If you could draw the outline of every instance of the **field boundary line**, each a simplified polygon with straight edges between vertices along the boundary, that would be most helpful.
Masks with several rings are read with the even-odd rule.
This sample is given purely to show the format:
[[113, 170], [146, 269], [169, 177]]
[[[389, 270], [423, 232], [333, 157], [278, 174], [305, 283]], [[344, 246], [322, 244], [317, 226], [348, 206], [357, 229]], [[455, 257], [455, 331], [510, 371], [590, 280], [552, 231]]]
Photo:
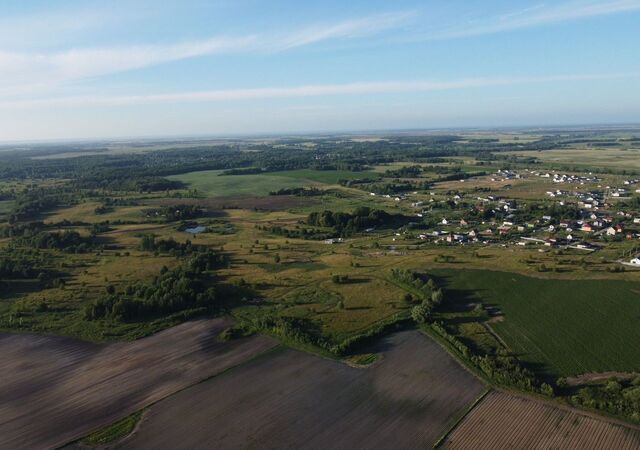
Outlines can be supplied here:
[[437, 449], [443, 444], [447, 437], [451, 435], [471, 412], [487, 397], [487, 395], [493, 391], [492, 387], [487, 387], [481, 395], [472, 402], [463, 412], [460, 416], [452, 420], [453, 424], [442, 435], [437, 441], [433, 444], [432, 449]]
[[419, 327], [420, 331], [440, 345], [457, 363], [471, 374], [482, 381], [489, 387], [493, 387], [494, 383], [472, 363], [462, 355], [448, 342], [431, 329], [429, 325], [425, 327]]
[[503, 346], [503, 348], [511, 352], [512, 352], [512, 350], [507, 344], [504, 340], [493, 328], [489, 322], [485, 320], [481, 323], [487, 331]]
[[560, 408], [566, 411], [573, 412], [588, 417], [615, 424], [624, 427], [640, 431], [640, 425], [633, 423], [612, 415], [603, 410], [595, 410], [586, 408], [582, 408], [569, 404], [560, 397], [548, 397], [533, 392], [529, 392], [512, 387], [497, 384], [490, 379], [462, 355], [447, 341], [431, 330], [427, 327], [419, 330], [431, 338], [438, 343], [463, 367], [469, 372], [484, 382], [488, 387], [491, 390], [517, 396]]
[[277, 345], [257, 354], [250, 358], [240, 362], [206, 378], [184, 387], [142, 407], [120, 418], [93, 430], [86, 434], [57, 447], [57, 449], [63, 449], [73, 444], [77, 444], [85, 438], [103, 429], [111, 426], [117, 422], [126, 418], [138, 412], [143, 412], [136, 426], [132, 432], [114, 442], [98, 446], [102, 448], [122, 443], [135, 433], [140, 423], [150, 408], [159, 403], [181, 392], [222, 375], [234, 369], [276, 352], [285, 350], [287, 347], [278, 342]]

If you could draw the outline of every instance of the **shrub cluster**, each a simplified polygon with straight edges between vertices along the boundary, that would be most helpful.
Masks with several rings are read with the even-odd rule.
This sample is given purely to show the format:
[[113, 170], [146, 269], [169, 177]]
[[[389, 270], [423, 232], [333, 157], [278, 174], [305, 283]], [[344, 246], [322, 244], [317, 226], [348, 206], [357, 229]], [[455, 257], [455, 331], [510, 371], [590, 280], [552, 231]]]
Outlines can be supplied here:
[[204, 311], [218, 311], [225, 303], [225, 297], [217, 295], [217, 291], [210, 281], [210, 277], [206, 272], [219, 266], [225, 259], [210, 250], [195, 255], [183, 266], [171, 271], [164, 268], [159, 275], [150, 283], [135, 282], [126, 286], [123, 291], [117, 292], [114, 286], [107, 286], [107, 295], [92, 302], [85, 310], [85, 316], [86, 320], [109, 319], [121, 321], [135, 321], [192, 309], [200, 309]]
[[599, 385], [592, 385], [581, 388], [577, 393], [570, 398], [571, 402], [576, 405], [599, 410], [605, 411], [611, 414], [622, 416], [632, 421], [640, 423], [640, 376], [630, 381], [621, 381], [614, 378], [609, 379], [606, 383]]
[[520, 389], [543, 394], [549, 396], [554, 396], [553, 388], [548, 383], [540, 383], [536, 378], [532, 371], [522, 366], [515, 357], [505, 354], [489, 355], [474, 355], [466, 345], [456, 337], [448, 332], [443, 324], [439, 323], [432, 323], [431, 329], [453, 346], [466, 359], [490, 379], [499, 384], [516, 387]]

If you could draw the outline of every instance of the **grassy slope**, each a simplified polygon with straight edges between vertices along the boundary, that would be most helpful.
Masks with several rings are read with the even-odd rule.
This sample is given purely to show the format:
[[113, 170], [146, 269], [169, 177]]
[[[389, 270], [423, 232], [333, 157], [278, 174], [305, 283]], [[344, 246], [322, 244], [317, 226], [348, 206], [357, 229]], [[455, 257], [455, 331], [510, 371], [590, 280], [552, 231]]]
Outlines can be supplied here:
[[266, 173], [268, 174], [220, 176], [221, 171], [200, 171], [168, 177], [168, 178], [181, 181], [187, 184], [210, 197], [227, 196], [266, 196], [271, 191], [283, 188], [301, 187], [315, 183], [336, 184], [338, 180], [361, 178], [376, 175], [370, 172], [323, 171], [304, 169], [306, 170], [297, 170]]
[[294, 178], [269, 175], [244, 175], [220, 176], [221, 171], [200, 171], [168, 177], [168, 178], [181, 181], [187, 184], [191, 187], [210, 197], [235, 196], [264, 196], [268, 195], [270, 191], [282, 188], [302, 186], [302, 181]]
[[575, 281], [532, 278], [503, 272], [467, 270], [463, 271], [450, 271], [442, 270], [435, 273], [447, 279], [448, 289], [467, 291], [479, 296], [485, 304], [496, 305], [504, 314], [506, 320], [492, 324], [493, 328], [520, 357], [524, 361], [540, 366], [542, 370], [555, 376], [592, 372], [640, 370], [640, 348], [635, 344], [640, 341], [640, 328], [636, 325], [640, 314], [640, 284], [631, 282], [596, 280]]

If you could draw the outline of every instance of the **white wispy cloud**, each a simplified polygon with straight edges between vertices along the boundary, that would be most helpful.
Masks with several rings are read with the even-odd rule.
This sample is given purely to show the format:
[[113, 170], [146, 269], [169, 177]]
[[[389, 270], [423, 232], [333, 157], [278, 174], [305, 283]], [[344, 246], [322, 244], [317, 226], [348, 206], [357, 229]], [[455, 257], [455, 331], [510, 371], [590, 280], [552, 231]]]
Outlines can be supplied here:
[[278, 52], [335, 39], [350, 39], [373, 35], [398, 26], [410, 17], [412, 13], [396, 12], [369, 16], [340, 22], [311, 26], [288, 33], [255, 34], [240, 36], [221, 36], [208, 39], [163, 45], [139, 45], [105, 48], [73, 48], [65, 51], [49, 52], [24, 52], [0, 51], [0, 84], [4, 85], [5, 92], [24, 86], [34, 87], [49, 86], [81, 79], [101, 76], [197, 57], [227, 53], [244, 52]]
[[415, 13], [406, 11], [373, 15], [330, 25], [316, 25], [300, 31], [274, 39], [270, 44], [274, 49], [279, 51], [311, 44], [321, 41], [337, 38], [355, 38], [368, 36], [379, 32], [397, 27], [416, 14]]
[[0, 106], [5, 108], [26, 107], [128, 106], [149, 104], [235, 101], [265, 99], [333, 96], [342, 95], [411, 93], [502, 86], [556, 82], [621, 79], [626, 78], [639, 78], [640, 74], [632, 73], [612, 74], [571, 74], [533, 77], [484, 77], [442, 81], [430, 80], [369, 82], [359, 82], [340, 84], [325, 84], [284, 87], [230, 89], [139, 95], [95, 96], [72, 96], [30, 100], [17, 100], [0, 102]]
[[640, 10], [640, 0], [601, 0], [597, 1], [591, 0], [583, 1], [556, 2], [549, 5], [541, 4], [464, 24], [457, 24], [443, 29], [419, 36], [413, 36], [412, 40], [438, 40], [468, 37], [504, 32], [571, 21]]

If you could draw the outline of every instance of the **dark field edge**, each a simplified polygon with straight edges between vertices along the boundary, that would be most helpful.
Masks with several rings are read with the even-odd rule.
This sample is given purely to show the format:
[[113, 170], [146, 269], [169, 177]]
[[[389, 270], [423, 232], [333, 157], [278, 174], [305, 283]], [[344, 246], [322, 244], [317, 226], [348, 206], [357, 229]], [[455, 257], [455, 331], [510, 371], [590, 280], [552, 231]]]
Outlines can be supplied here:
[[495, 386], [495, 383], [491, 380], [473, 364], [458, 351], [453, 345], [443, 338], [437, 333], [433, 331], [429, 325], [424, 325], [417, 328], [423, 333], [432, 339], [437, 343], [454, 359], [466, 370], [489, 386]]
[[[564, 410], [577, 413], [589, 417], [610, 422], [628, 428], [640, 431], [640, 425], [634, 422], [628, 421], [623, 418], [604, 411], [591, 408], [579, 407], [572, 404], [563, 397], [556, 396], [552, 397], [545, 396], [534, 392], [525, 391], [509, 386], [495, 383], [477, 368], [454, 347], [447, 341], [440, 336], [428, 326], [422, 326], [418, 329], [426, 334], [439, 344], [468, 371], [489, 386], [488, 392], [483, 395], [487, 395], [492, 390], [504, 392], [521, 397], [532, 399]], [[454, 430], [451, 428], [448, 434]]]
[[94, 334], [84, 334], [82, 330], [30, 328], [21, 329], [15, 328], [0, 327], [0, 333], [23, 335], [33, 335], [45, 337], [60, 337], [72, 339], [85, 342], [104, 345], [122, 342], [134, 342], [141, 339], [149, 337], [187, 322], [205, 319], [214, 319], [227, 317], [227, 315], [221, 314], [213, 314], [195, 311], [193, 308], [188, 310], [179, 311], [164, 317], [155, 319], [144, 323], [145, 327], [140, 329], [135, 329], [122, 334], [104, 334], [100, 335]]
[[[193, 384], [186, 386], [131, 413], [112, 422], [107, 425], [93, 430], [87, 434], [73, 440], [56, 448], [56, 450], [73, 449], [91, 449], [102, 448], [106, 445], [112, 445], [123, 441], [135, 432], [141, 422], [144, 418], [145, 413], [155, 405], [185, 390], [220, 376], [228, 372], [260, 359], [268, 357], [275, 353], [283, 351], [287, 348], [280, 344], [239, 363], [229, 367], [222, 371], [201, 380]], [[131, 432], [123, 436], [117, 437], [114, 440], [94, 445], [88, 445], [81, 442], [93, 435], [104, 432], [113, 427], [120, 422], [136, 414], [140, 415], [136, 423]]]
[[477, 405], [481, 403], [484, 399], [491, 391], [493, 390], [489, 387], [484, 390], [482, 394], [477, 398], [464, 410], [450, 421], [451, 425], [432, 446], [432, 449], [439, 449], [446, 439], [464, 420], [472, 411]]

